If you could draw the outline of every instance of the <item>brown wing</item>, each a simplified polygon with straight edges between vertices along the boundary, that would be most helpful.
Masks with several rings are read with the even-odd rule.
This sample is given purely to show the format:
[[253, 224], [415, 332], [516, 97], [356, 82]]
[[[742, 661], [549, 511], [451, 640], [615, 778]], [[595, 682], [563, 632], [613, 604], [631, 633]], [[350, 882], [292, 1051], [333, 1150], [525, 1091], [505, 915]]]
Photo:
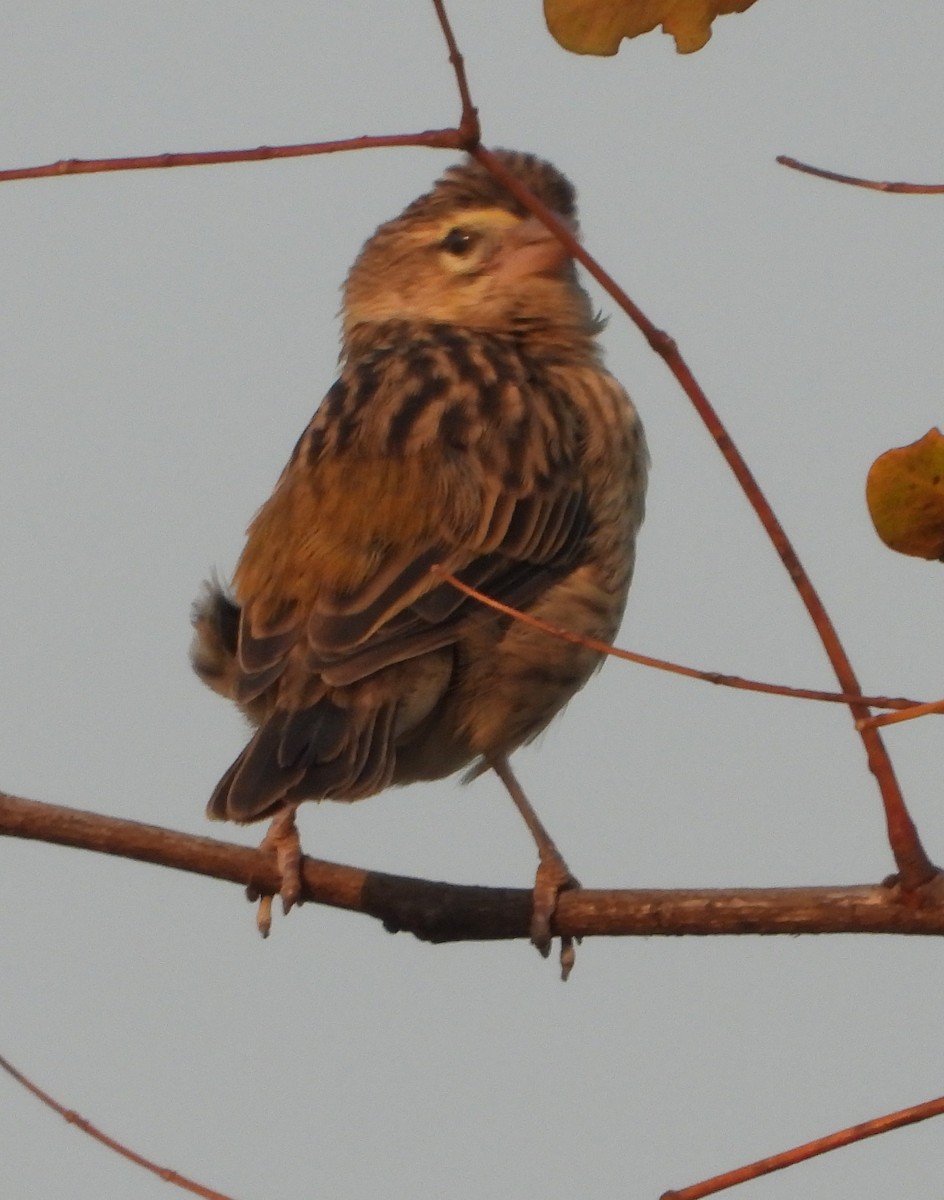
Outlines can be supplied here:
[[408, 693], [419, 711], [417, 676], [434, 704], [448, 684], [448, 672], [415, 664], [449, 647], [473, 601], [429, 573], [434, 564], [513, 607], [526, 605], [579, 560], [589, 521], [579, 476], [580, 420], [567, 398], [536, 385], [510, 343], [439, 328], [410, 336], [397, 329], [386, 352], [344, 372], [303, 436], [272, 497], [254, 518], [234, 582], [240, 608], [234, 694], [245, 707], [271, 696], [268, 717], [211, 800], [211, 813], [248, 820], [291, 800], [329, 795], [351, 799], [386, 785], [393, 770], [394, 739]]

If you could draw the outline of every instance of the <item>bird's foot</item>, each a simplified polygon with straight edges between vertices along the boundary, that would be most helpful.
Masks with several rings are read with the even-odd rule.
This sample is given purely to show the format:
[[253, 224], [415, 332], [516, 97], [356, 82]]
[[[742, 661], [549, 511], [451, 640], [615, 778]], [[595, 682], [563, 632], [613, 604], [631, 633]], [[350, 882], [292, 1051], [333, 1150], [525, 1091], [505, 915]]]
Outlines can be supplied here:
[[[293, 907], [301, 903], [301, 862], [302, 854], [299, 835], [295, 821], [295, 808], [284, 809], [274, 818], [259, 848], [264, 852], [275, 852], [281, 883], [279, 893], [281, 897], [283, 911], [286, 915]], [[262, 937], [268, 937], [271, 927], [273, 898], [271, 894], [260, 895], [251, 885], [247, 890], [247, 896], [251, 901], [258, 900], [257, 926]]]
[[[559, 897], [562, 892], [581, 887], [557, 849], [549, 846], [541, 850], [533, 891], [533, 904], [530, 931], [531, 940], [544, 958], [549, 955], [552, 943], [551, 923], [557, 907]], [[575, 959], [574, 938], [562, 934], [560, 956], [561, 978], [566, 981], [573, 967]]]

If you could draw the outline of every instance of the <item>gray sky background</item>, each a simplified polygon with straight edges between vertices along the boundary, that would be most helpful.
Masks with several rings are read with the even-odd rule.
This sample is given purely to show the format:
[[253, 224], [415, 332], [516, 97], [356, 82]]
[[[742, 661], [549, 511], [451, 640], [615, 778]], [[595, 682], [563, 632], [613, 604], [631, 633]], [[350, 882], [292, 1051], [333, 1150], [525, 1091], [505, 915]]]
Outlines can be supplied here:
[[[0, 1050], [67, 1104], [149, 1157], [244, 1200], [277, 1196], [556, 1200], [576, 1196], [644, 1198], [944, 1090], [941, 1020], [944, 962], [938, 942], [887, 938], [603, 940], [583, 944], [569, 985], [523, 944], [427, 947], [363, 919], [310, 906], [257, 939], [251, 910], [233, 886], [39, 844], [0, 844]], [[340, 282], [360, 243], [452, 161], [447, 153], [402, 149], [258, 164], [31, 181], [0, 186], [0, 554], [1, 787], [25, 795], [206, 834], [203, 803], [245, 737], [237, 713], [200, 686], [188, 669], [189, 605], [210, 567], [231, 571], [247, 524], [334, 375]], [[939, 568], [886, 552], [873, 534], [862, 499], [867, 466], [882, 449], [912, 441], [942, 420], [942, 197], [894, 197], [813, 181], [775, 165], [778, 152], [872, 177], [940, 178], [944, 7], [936, 0], [890, 5], [761, 1], [746, 16], [722, 18], [706, 51], [684, 60], [657, 34], [604, 61], [566, 56], [545, 33], [538, 3], [456, 0], [450, 6], [489, 143], [538, 151], [565, 169], [580, 189], [585, 240], [652, 318], [673, 334], [769, 494], [834, 617], [867, 690], [932, 699], [942, 694]], [[35, 1], [0, 14], [0, 165], [293, 142], [449, 125], [459, 107], [430, 4]], [[593, 886], [717, 886], [875, 882], [892, 869], [876, 790], [844, 710], [735, 693], [611, 662], [537, 745], [516, 758], [524, 782], [579, 878]], [[827, 689], [834, 682], [806, 614], [723, 462], [666, 370], [619, 313], [604, 334], [610, 364], [638, 401], [654, 457], [648, 515], [622, 645], [707, 668]], [[303, 844], [320, 857], [432, 878], [527, 885], [535, 865], [529, 837], [495, 781], [451, 781], [303, 811]], [[5, 1197], [168, 1197], [168, 1186], [110, 1155], [0, 1077], [0, 1193]], [[942, 1125], [926, 1123], [741, 1188], [745, 1200], [941, 1194]], [[898, 772], [931, 855], [944, 860], [939, 727], [932, 718], [887, 733]], [[251, 844], [262, 829], [221, 831]]]

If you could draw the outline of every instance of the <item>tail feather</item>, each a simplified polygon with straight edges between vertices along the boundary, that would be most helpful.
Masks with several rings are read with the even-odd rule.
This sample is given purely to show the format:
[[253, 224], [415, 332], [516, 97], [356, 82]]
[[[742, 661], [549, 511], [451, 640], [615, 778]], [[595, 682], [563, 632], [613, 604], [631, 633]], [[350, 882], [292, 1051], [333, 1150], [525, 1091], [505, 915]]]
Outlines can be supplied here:
[[387, 787], [393, 775], [395, 760], [393, 740], [396, 706], [392, 704], [362, 710], [340, 708], [325, 697], [309, 708], [294, 712], [276, 711], [265, 721], [216, 786], [206, 810], [210, 818], [249, 823], [271, 815], [288, 804], [329, 797], [340, 800], [355, 800]]
[[277, 754], [278, 765], [283, 768], [301, 765], [307, 768], [317, 761], [333, 761], [341, 754], [348, 736], [349, 714], [326, 698], [308, 708], [285, 714], [281, 717], [280, 737]]
[[191, 618], [194, 629], [194, 635], [191, 647], [191, 659], [195, 672], [212, 689], [228, 697], [232, 695], [238, 676], [236, 657], [241, 610], [215, 579], [206, 582], [202, 593], [194, 603]]

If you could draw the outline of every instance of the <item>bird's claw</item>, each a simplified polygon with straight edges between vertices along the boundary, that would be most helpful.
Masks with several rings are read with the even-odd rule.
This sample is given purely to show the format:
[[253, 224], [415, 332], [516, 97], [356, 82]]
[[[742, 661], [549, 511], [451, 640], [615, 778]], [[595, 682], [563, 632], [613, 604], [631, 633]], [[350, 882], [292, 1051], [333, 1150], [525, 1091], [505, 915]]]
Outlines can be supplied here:
[[[279, 892], [284, 913], [288, 914], [292, 908], [302, 903], [301, 861], [302, 857], [300, 841], [294, 818], [294, 809], [289, 809], [278, 815], [273, 821], [260, 846], [260, 851], [274, 851], [281, 882]], [[261, 894], [254, 885], [248, 885], [246, 892], [249, 901], [258, 901], [256, 924], [262, 938], [268, 937], [271, 929], [273, 896], [269, 894]]]
[[297, 830], [293, 824], [291, 833], [287, 838], [279, 840], [276, 846], [276, 854], [281, 880], [280, 894], [282, 903], [283, 913], [287, 915], [291, 909], [302, 902], [301, 861], [301, 848]]
[[252, 888], [247, 888], [247, 898], [251, 901], [258, 899], [258, 905], [256, 917], [257, 930], [262, 938], [267, 938], [271, 930], [272, 914], [272, 902], [273, 898], [271, 894], [257, 895]]
[[[565, 861], [558, 853], [543, 852], [540, 857], [534, 884], [530, 937], [533, 944], [544, 958], [549, 956], [553, 939], [551, 924], [562, 892], [580, 887], [580, 883], [569, 869]], [[575, 959], [574, 938], [567, 936], [561, 936], [560, 962], [562, 979], [566, 980], [572, 970]]]

